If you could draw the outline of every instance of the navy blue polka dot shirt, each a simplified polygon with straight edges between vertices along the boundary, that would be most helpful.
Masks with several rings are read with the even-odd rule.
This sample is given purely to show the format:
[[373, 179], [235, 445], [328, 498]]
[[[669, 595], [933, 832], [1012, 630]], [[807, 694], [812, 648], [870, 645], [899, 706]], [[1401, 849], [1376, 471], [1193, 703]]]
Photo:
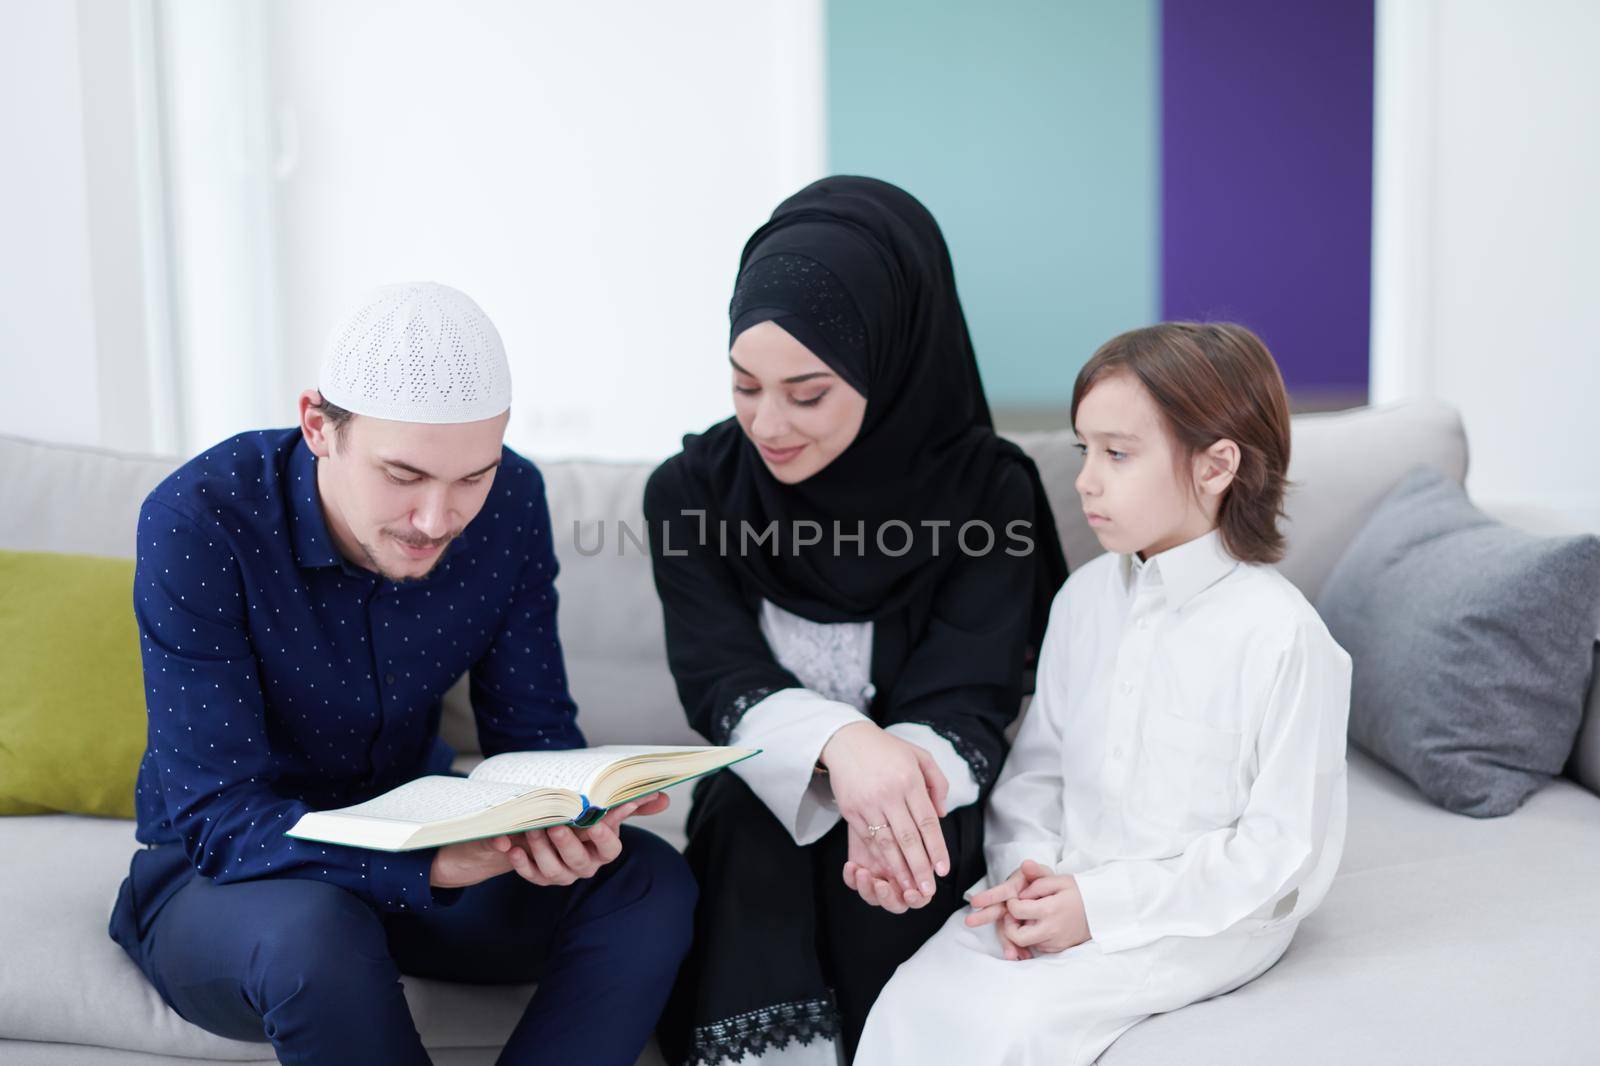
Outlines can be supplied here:
[[181, 843], [197, 872], [220, 882], [276, 877], [316, 878], [347, 888], [383, 910], [413, 910], [451, 901], [456, 894], [429, 889], [433, 849], [394, 854], [296, 840], [285, 835], [304, 812], [358, 803], [424, 774], [447, 772], [453, 753], [438, 735], [443, 693], [468, 670], [480, 742], [485, 753], [584, 746], [568, 688], [557, 630], [556, 559], [542, 479], [532, 463], [506, 448], [485, 505], [426, 578], [396, 584], [344, 560], [335, 548], [317, 497], [315, 460], [296, 429], [247, 433], [223, 442], [182, 466], [148, 496], [139, 516], [134, 602], [140, 632], [148, 716], [147, 748], [137, 781], [138, 840], [147, 844]]

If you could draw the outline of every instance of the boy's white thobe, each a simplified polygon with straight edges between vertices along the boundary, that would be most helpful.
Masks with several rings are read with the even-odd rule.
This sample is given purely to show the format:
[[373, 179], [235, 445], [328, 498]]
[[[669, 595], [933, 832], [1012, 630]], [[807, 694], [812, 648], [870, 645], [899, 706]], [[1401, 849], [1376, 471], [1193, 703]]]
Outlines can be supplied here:
[[1040, 660], [1036, 696], [993, 795], [986, 825], [988, 879], [973, 891], [1007, 879], [1027, 858], [1077, 878], [1092, 939], [1070, 950], [1006, 962], [993, 926], [968, 930], [960, 912], [894, 976], [872, 1011], [856, 1061], [861, 1066], [889, 1063], [1088, 1064], [1141, 1018], [1231, 990], [1265, 972], [1285, 951], [1297, 925], [1324, 897], [1341, 855], [1346, 815], [1345, 741], [1351, 662], [1302, 595], [1274, 569], [1233, 560], [1216, 531], [1142, 562], [1133, 556], [1103, 555], [1076, 572], [1055, 598]]

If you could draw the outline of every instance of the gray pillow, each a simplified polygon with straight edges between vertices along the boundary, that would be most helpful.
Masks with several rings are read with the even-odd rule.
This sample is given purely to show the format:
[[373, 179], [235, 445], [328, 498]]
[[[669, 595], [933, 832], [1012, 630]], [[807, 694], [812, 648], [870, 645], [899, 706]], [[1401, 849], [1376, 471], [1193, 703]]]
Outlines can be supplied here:
[[1328, 629], [1354, 660], [1349, 739], [1411, 780], [1432, 800], [1450, 810], [1478, 817], [1506, 815], [1562, 769], [1573, 749], [1590, 677], [1600, 601], [1600, 536], [1536, 537], [1494, 521], [1471, 505], [1461, 487], [1435, 469], [1415, 468], [1380, 502], [1328, 578], [1317, 604]]

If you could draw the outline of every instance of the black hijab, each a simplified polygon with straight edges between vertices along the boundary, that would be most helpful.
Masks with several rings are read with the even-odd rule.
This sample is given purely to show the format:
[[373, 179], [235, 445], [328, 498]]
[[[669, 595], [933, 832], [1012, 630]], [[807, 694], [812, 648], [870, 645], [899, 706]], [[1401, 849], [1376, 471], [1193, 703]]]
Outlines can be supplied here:
[[[1051, 598], [1068, 572], [1036, 466], [1019, 448], [995, 434], [944, 240], [935, 219], [919, 201], [894, 185], [863, 177], [830, 177], [814, 183], [783, 202], [746, 244], [730, 309], [730, 346], [744, 329], [771, 320], [803, 344], [868, 400], [859, 436], [827, 466], [798, 485], [778, 482], [733, 418], [684, 439], [685, 474], [709, 517], [729, 522], [729, 546], [737, 545], [737, 523], [746, 522], [758, 533], [777, 520], [777, 544], [725, 552], [728, 563], [769, 600], [795, 614], [820, 622], [867, 621], [884, 617], [931, 587], [961, 554], [955, 537], [965, 522], [986, 519], [985, 499], [1005, 463], [1021, 465], [1034, 485], [1033, 551], [1039, 556], [1031, 646], [1037, 648]], [[793, 545], [794, 522], [820, 523], [822, 542], [797, 550]], [[834, 523], [849, 536], [864, 522], [865, 536], [834, 551]], [[1003, 520], [993, 521], [996, 552], [1008, 546]], [[898, 519], [911, 529], [886, 528], [881, 546], [876, 530]], [[976, 530], [969, 544], [986, 542]]]

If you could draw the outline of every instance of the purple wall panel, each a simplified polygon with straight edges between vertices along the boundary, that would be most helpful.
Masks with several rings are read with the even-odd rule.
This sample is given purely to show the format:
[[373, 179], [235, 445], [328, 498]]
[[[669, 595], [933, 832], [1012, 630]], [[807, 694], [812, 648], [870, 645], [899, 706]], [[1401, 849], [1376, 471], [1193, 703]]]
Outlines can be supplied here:
[[1233, 319], [1254, 328], [1274, 351], [1291, 391], [1307, 399], [1316, 395], [1364, 397], [1367, 389], [1370, 303], [1374, 0], [1164, 0], [1162, 26], [1162, 305], [1164, 318]]

